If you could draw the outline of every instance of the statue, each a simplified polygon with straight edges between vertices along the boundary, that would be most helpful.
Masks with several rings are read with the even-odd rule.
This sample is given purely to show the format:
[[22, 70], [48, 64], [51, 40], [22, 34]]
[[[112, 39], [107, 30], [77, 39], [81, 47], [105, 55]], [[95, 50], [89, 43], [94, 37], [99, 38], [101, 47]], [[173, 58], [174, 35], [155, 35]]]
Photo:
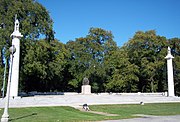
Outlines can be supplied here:
[[83, 80], [81, 89], [81, 93], [84, 94], [91, 94], [91, 85], [90, 87], [88, 78], [85, 77]]
[[85, 85], [89, 85], [89, 81], [88, 78], [85, 77], [83, 80], [83, 83], [81, 84]]

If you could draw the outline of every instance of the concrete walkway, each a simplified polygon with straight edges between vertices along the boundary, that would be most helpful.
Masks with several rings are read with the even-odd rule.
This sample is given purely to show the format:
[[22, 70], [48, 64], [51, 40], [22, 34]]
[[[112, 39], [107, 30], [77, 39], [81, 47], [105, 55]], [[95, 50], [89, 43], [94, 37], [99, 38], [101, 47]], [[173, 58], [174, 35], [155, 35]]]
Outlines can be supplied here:
[[[89, 105], [109, 104], [139, 104], [140, 102], [149, 103], [159, 103], [176, 102], [180, 102], [180, 97], [169, 97], [157, 95], [117, 95], [99, 94], [100, 95], [94, 94], [89, 95], [75, 94], [71, 94], [67, 95], [55, 95], [39, 96], [25, 97], [12, 99], [11, 97], [10, 102], [10, 107], [27, 107], [46, 106], [71, 106], [76, 107], [81, 106], [85, 103], [87, 103]], [[0, 108], [4, 108], [5, 99], [0, 98]]]
[[101, 122], [179, 122], [180, 120], [180, 115], [172, 116], [150, 116], [146, 115], [148, 116], [144, 116], [141, 118], [126, 119], [118, 120], [114, 120], [100, 121]]

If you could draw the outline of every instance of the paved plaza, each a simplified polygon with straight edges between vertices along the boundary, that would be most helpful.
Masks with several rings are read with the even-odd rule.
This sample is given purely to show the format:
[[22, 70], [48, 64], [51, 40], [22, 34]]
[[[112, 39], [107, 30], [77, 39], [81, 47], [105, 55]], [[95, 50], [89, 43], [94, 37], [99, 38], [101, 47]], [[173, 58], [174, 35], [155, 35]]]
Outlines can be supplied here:
[[[12, 97], [10, 100], [10, 107], [27, 107], [46, 106], [69, 106], [76, 107], [81, 106], [86, 103], [86, 104], [90, 105], [109, 104], [139, 104], [140, 102], [149, 103], [157, 103], [176, 102], [180, 102], [180, 97], [168, 97], [161, 95], [149, 95], [139, 94], [141, 95], [135, 94], [95, 94], [85, 95], [74, 93], [68, 94], [68, 93], [64, 95], [39, 95], [28, 97], [18, 97], [13, 99]], [[4, 105], [5, 99], [1, 98], [0, 99], [0, 108], [4, 108]]]

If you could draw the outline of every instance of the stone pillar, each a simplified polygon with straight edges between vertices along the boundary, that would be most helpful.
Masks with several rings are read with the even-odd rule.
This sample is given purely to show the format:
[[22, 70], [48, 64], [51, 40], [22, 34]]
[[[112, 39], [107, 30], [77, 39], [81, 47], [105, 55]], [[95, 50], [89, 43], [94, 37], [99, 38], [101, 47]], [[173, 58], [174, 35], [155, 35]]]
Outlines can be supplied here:
[[167, 60], [167, 73], [168, 77], [167, 75], [168, 79], [168, 96], [175, 96], [174, 91], [174, 85], [173, 70], [172, 59], [174, 58], [171, 54], [171, 50], [169, 46], [168, 49], [168, 53], [166, 57], [165, 57]]
[[19, 32], [19, 22], [16, 18], [15, 22], [14, 31], [11, 35], [13, 37], [12, 41], [12, 45], [14, 45], [16, 50], [16, 52], [14, 54], [12, 69], [11, 81], [10, 92], [10, 97], [16, 97], [18, 96], [18, 92], [19, 76], [19, 67], [20, 51], [20, 38], [24, 36]]

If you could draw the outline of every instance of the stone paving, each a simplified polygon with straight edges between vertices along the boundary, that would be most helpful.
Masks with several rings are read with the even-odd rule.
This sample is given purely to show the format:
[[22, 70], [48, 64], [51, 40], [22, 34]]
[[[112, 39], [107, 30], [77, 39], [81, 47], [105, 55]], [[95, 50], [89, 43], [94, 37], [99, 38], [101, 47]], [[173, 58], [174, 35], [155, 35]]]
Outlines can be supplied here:
[[[10, 107], [27, 107], [46, 106], [71, 106], [76, 107], [81, 106], [85, 103], [87, 103], [89, 105], [109, 104], [139, 104], [140, 102], [149, 103], [156, 103], [175, 102], [180, 102], [180, 97], [168, 97], [160, 95], [130, 95], [112, 94], [92, 94], [88, 95], [76, 94], [69, 94], [65, 95], [49, 95], [37, 96], [25, 97], [11, 98], [10, 101]], [[1, 98], [0, 99], [0, 108], [4, 108], [4, 105], [5, 99]]]

